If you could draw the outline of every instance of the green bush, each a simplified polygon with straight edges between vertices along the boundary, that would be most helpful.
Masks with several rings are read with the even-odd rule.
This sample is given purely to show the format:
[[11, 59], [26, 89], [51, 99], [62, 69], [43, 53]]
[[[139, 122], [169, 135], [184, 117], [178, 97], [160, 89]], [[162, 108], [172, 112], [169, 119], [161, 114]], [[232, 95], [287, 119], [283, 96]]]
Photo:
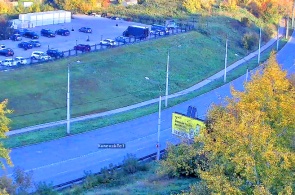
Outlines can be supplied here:
[[254, 47], [255, 46], [258, 44], [259, 38], [257, 34], [251, 33], [248, 33], [244, 34], [244, 35], [242, 39], [242, 44], [244, 48], [248, 50], [252, 50]]
[[54, 192], [53, 185], [52, 183], [47, 184], [46, 182], [40, 182], [37, 184], [35, 184], [36, 190], [35, 194], [40, 195], [58, 195], [58, 194], [55, 190]]
[[127, 154], [126, 158], [125, 156], [124, 158], [122, 166], [122, 171], [123, 169], [124, 173], [128, 174], [132, 174], [138, 171], [139, 165], [138, 161], [135, 155], [131, 154]]
[[241, 25], [245, 27], [250, 27], [251, 24], [249, 19], [245, 17], [241, 18]]
[[84, 171], [84, 173], [86, 177], [83, 183], [83, 188], [86, 189], [90, 189], [96, 186], [97, 184], [97, 178], [94, 174], [93, 175], [91, 171]]
[[274, 34], [274, 33], [276, 30], [275, 26], [271, 25], [267, 25], [263, 30], [262, 36], [262, 40], [263, 42], [267, 42]]

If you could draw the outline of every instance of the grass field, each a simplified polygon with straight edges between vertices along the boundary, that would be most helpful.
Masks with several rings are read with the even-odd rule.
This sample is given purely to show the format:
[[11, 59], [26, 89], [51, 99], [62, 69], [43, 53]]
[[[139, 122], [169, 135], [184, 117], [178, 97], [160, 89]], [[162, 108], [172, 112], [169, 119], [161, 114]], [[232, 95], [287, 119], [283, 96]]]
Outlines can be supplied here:
[[[100, 118], [77, 122], [71, 124], [71, 134], [76, 134], [81, 133], [99, 128], [133, 119], [156, 112], [157, 112], [158, 108], [158, 104], [154, 104], [143, 108], [136, 109], [122, 113]], [[42, 142], [57, 139], [66, 136], [66, 125], [60, 125], [62, 126], [47, 128], [40, 131], [35, 131], [17, 135], [8, 137], [8, 138], [3, 140], [5, 147], [9, 148], [13, 148]], [[223, 85], [223, 78], [220, 78], [196, 91], [186, 95], [176, 98], [169, 100], [168, 106], [170, 107], [190, 99], [214, 89]], [[257, 67], [257, 57], [248, 62], [243, 65], [235, 69], [227, 74], [227, 81], [229, 82], [234, 79], [246, 73], [247, 65], [250, 70]], [[275, 45], [261, 54], [261, 60], [264, 61], [269, 57], [269, 53], [277, 47]], [[283, 47], [286, 42], [284, 39], [280, 45], [280, 48]]]
[[[236, 33], [229, 22], [222, 23], [223, 20], [217, 21], [207, 28], [209, 34], [202, 34], [195, 31], [165, 38], [112, 49], [79, 56], [50, 63], [36, 65], [6, 72], [0, 72], [0, 99], [9, 98], [9, 106], [14, 112], [10, 117], [13, 121], [11, 125], [12, 129], [59, 120], [66, 119], [67, 66], [70, 62], [71, 65], [71, 111], [72, 117], [93, 113], [101, 112], [133, 104], [157, 97], [159, 93], [159, 88], [164, 92], [167, 52], [169, 48], [170, 54], [170, 81], [169, 92], [173, 93], [193, 85], [222, 69], [224, 64], [224, 34], [217, 33], [223, 31], [236, 35], [231, 37], [228, 60], [229, 64], [237, 60], [247, 52], [240, 47], [237, 47], [243, 35]], [[151, 82], [147, 81], [144, 77], [149, 77]], [[82, 62], [78, 64], [73, 63], [78, 60]]]

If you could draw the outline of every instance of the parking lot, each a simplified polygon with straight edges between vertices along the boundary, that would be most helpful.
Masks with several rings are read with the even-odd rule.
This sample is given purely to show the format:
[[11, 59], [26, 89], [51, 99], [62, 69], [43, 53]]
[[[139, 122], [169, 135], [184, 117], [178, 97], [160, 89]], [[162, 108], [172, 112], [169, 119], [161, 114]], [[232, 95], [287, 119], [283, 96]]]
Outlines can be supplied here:
[[[39, 34], [39, 39], [41, 46], [40, 48], [36, 48], [25, 50], [21, 48], [18, 48], [18, 44], [21, 41], [4, 40], [0, 40], [0, 45], [2, 44], [6, 46], [6, 48], [11, 48], [14, 52], [14, 57], [20, 56], [26, 58], [31, 57], [32, 51], [41, 51], [46, 52], [48, 48], [53, 48], [57, 49], [61, 51], [67, 51], [73, 48], [76, 44], [86, 44], [93, 45], [98, 44], [103, 39], [108, 39], [106, 38], [114, 39], [118, 36], [121, 36], [128, 26], [133, 25], [139, 25], [149, 27], [149, 25], [142, 24], [120, 20], [114, 20], [107, 18], [96, 17], [92, 16], [80, 15], [74, 15], [70, 23], [57, 24], [53, 25], [40, 26], [33, 28], [29, 29]], [[54, 31], [61, 28], [67, 28], [72, 33], [68, 36], [64, 36], [56, 35], [56, 37], [51, 38], [45, 37], [40, 35], [41, 28], [46, 28], [50, 29]], [[88, 27], [92, 28], [92, 33], [87, 33], [79, 32], [78, 29], [82, 27]], [[0, 61], [11, 57], [0, 56]], [[22, 37], [24, 38], [22, 41], [27, 41], [32, 39]]]

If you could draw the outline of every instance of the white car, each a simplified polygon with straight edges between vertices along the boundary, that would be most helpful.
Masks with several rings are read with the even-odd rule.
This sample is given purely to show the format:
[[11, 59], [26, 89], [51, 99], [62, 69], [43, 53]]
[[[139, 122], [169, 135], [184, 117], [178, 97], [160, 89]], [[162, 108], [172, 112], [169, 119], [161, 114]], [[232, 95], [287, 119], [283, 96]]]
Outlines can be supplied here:
[[23, 65], [27, 64], [27, 59], [26, 59], [22, 57], [15, 57], [14, 60], [15, 61], [17, 65]]
[[31, 58], [35, 60], [49, 60], [52, 58], [43, 52], [41, 51], [35, 51], [33, 52], [32, 53]]
[[5, 49], [6, 48], [5, 45], [0, 44], [0, 49]]
[[15, 66], [18, 64], [12, 59], [6, 59], [4, 60], [3, 60], [1, 64], [4, 66]]
[[114, 46], [118, 45], [117, 42], [111, 39], [106, 39], [102, 41], [100, 41], [100, 45], [110, 46]]

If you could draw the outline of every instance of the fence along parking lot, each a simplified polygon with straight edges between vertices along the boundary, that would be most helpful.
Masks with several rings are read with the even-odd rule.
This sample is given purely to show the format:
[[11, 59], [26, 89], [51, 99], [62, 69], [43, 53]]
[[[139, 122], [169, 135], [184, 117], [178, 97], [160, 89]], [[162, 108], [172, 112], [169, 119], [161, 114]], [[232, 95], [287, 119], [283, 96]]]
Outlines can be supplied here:
[[[186, 32], [194, 29], [194, 25], [182, 24], [178, 24], [178, 28], [172, 29], [169, 30], [169, 34], [165, 35], [154, 34], [149, 36], [147, 39], [142, 40], [136, 39], [132, 37], [126, 38], [126, 44], [125, 44], [121, 42], [116, 42], [119, 44], [116, 46], [111, 46], [113, 47], [101, 45], [98, 43], [94, 43], [93, 45], [93, 40], [92, 42], [91, 40], [92, 44], [85, 42], [85, 44], [89, 44], [91, 48], [90, 52], [95, 52], [116, 47], [120, 47], [120, 46], [132, 44], [137, 43], [143, 41], [147, 41], [152, 39], [156, 39], [173, 35]], [[7, 70], [19, 67], [19, 66], [32, 65], [30, 64], [45, 63], [43, 62], [58, 60], [54, 58], [52, 58], [49, 60], [35, 60], [30, 57], [26, 57], [28, 58], [24, 58], [27, 60], [27, 64], [23, 65], [14, 66], [12, 67], [0, 66], [0, 70]], [[85, 52], [77, 50], [72, 49], [73, 47], [70, 49], [61, 51], [64, 53], [64, 57], [68, 57], [73, 56], [80, 55], [88, 52]], [[150, 24], [154, 22], [157, 22], [161, 24], [165, 21], [159, 22], [161, 21], [149, 20], [142, 20], [139, 22], [145, 22]], [[134, 23], [127, 22], [127, 26], [126, 24], [125, 27], [121, 28], [122, 31], [119, 36], [123, 33], [124, 29], [125, 31], [129, 25], [133, 25]], [[105, 19], [113, 22], [118, 23], [118, 21], [114, 21], [109, 19]], [[39, 51], [39, 48], [35, 48], [37, 49], [30, 50], [30, 52], [37, 50]], [[147, 26], [146, 24], [142, 24], [143, 26]], [[103, 40], [103, 36], [101, 36], [101, 40]], [[43, 28], [45, 27], [39, 27], [41, 28], [39, 29]], [[21, 56], [19, 55], [14, 55], [17, 56]], [[115, 40], [115, 38], [112, 39]]]

